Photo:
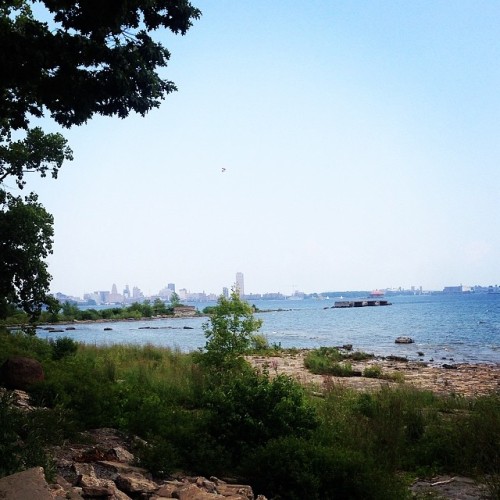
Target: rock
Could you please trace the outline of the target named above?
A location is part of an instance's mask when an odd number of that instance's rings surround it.
[[[20,356],[10,356],[0,368],[0,378],[8,389],[15,389],[26,390],[30,385],[44,380],[44,372],[41,363],[34,359]]]
[[[179,481],[168,481],[160,487],[155,493],[156,496],[161,497],[170,498],[174,498],[173,495],[174,493],[178,488],[183,486],[183,483]]]
[[[152,481],[148,480],[142,475],[136,472],[132,472],[130,473],[120,474],[116,477],[115,482],[116,486],[122,491],[130,495],[136,496],[143,493],[152,493],[158,489],[158,485]]]
[[[135,459],[134,455],[124,448],[120,446],[116,446],[118,447],[114,447],[112,451],[113,451],[116,456],[116,460],[119,462],[124,463],[132,463]]]
[[[112,331],[112,328],[110,327],[106,327],[105,326],[104,331]]]
[[[124,463],[112,461],[100,461],[95,464],[95,467],[99,469],[101,475],[105,474],[109,476],[116,476],[120,474],[136,473],[142,475],[148,479],[152,479],[149,471],[143,468],[131,465],[128,463]]]
[[[390,355],[385,358],[385,359],[389,361],[406,362],[408,362],[408,359],[405,357],[398,356],[392,355]]]
[[[456,369],[458,368],[457,365],[446,364],[446,363],[442,365],[443,368],[448,369]]]
[[[195,484],[187,484],[174,491],[173,498],[176,498],[180,500],[203,500],[222,499],[226,497],[215,493],[209,493],[201,489]]]
[[[44,476],[44,472],[42,467],[37,467],[14,474],[0,479],[0,498],[6,500],[53,500],[53,496]]]
[[[410,337],[404,336],[402,336],[395,339],[395,343],[400,344],[409,344],[414,343],[414,340]]]

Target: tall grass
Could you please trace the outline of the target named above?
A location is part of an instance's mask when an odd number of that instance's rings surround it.
[[[221,374],[196,363],[197,356],[151,346],[118,345],[99,347],[79,344],[74,353],[71,345],[56,346],[36,338],[0,332],[0,361],[12,353],[35,357],[43,363],[47,379],[29,390],[34,400],[52,409],[52,425],[68,434],[70,428],[114,427],[141,437],[149,444],[136,451],[141,463],[157,474],[167,474],[178,468],[201,475],[231,475],[250,482],[258,492],[270,497],[295,498],[405,498],[406,490],[401,483],[402,473],[413,476],[445,472],[488,477],[495,489],[500,468],[500,395],[472,399],[439,396],[404,386],[367,393],[356,392],[331,383],[320,399],[289,378],[258,375],[247,365],[239,365],[238,370]],[[31,424],[16,413],[9,413],[6,402],[0,401],[0,415],[8,424],[0,438],[0,450],[10,453],[14,437]],[[37,451],[42,443],[35,440],[31,445],[30,464],[47,460]],[[24,465],[18,461],[4,463],[3,473]],[[60,440],[61,434],[49,439]]]

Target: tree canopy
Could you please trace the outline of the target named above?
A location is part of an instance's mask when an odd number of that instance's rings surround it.
[[[20,190],[24,187],[26,172],[38,172],[43,178],[49,173],[55,179],[64,161],[74,157],[62,133],[45,133],[42,127],[30,124],[33,120],[48,116],[64,128],[84,124],[95,115],[126,117],[133,111],[143,115],[159,105],[166,95],[176,90],[175,84],[159,75],[158,70],[167,66],[171,53],[152,37],[153,32],[162,28],[183,36],[202,13],[185,0],[0,0],[0,259],[0,316],[7,306],[16,305],[35,315],[43,303],[51,300],[47,295],[51,277],[43,260],[52,251],[53,221],[33,193],[24,199],[7,194],[5,180],[12,177]]]
[[[166,95],[176,90],[174,82],[159,77],[158,69],[166,67],[171,54],[164,46],[152,38],[151,33],[162,28],[184,35],[201,13],[186,0],[109,0],[104,2],[97,0],[8,0],[0,2],[0,133],[0,182],[12,175],[20,188],[24,186],[23,174],[27,171],[38,171],[43,177],[49,169],[55,178],[63,160],[72,159],[71,151],[61,134],[45,134],[41,128],[30,129],[30,120],[48,115],[64,128],[83,124],[95,114],[125,118],[132,111],[143,115],[153,108],[158,107]],[[12,131],[26,130],[26,138],[13,140]],[[44,7],[43,20],[36,18],[33,12],[36,3],[38,12]]]
[[[0,318],[5,318],[8,314],[10,305],[19,306],[32,317],[36,317],[39,313],[43,303],[47,303],[46,293],[48,289],[51,278],[44,260],[52,251],[53,223],[53,218],[37,200],[36,195],[31,194],[24,200],[20,197],[15,197],[0,190]]]
[[[50,0],[36,2],[24,0],[3,1],[0,7],[0,63],[2,69],[0,84],[0,123],[9,129],[27,128],[30,116],[42,117],[46,109],[56,122],[66,127],[84,123],[96,113],[108,116],[115,115],[125,118],[131,110],[142,114],[159,105],[161,99],[176,88],[173,82],[161,78],[156,70],[167,65],[171,53],[160,43],[154,41],[150,34],[154,30],[165,28],[175,33],[185,34],[194,19],[199,18],[201,12],[185,0]],[[31,8],[34,3],[44,4],[51,22],[35,19]]]

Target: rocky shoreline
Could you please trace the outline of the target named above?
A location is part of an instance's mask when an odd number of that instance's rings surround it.
[[[113,429],[96,429],[82,434],[78,442],[52,448],[49,452],[54,459],[56,470],[56,479],[51,485],[45,481],[43,470],[39,467],[0,479],[0,498],[12,499],[32,498],[37,500],[95,498],[105,498],[111,500],[177,498],[183,500],[203,500],[220,499],[243,500],[266,499],[261,495],[255,496],[251,487],[225,478],[191,476],[180,471],[165,480],[152,477],[151,473],[138,465],[133,454],[134,440]],[[353,371],[360,372],[369,367],[379,366],[385,375],[398,374],[399,383],[390,379],[376,379],[359,376],[349,377],[337,377],[313,374],[304,367],[304,358],[308,351],[302,350],[271,356],[248,356],[248,361],[259,370],[265,370],[272,376],[283,374],[290,376],[320,396],[333,385],[363,391],[377,390],[383,387],[409,386],[431,391],[438,394],[471,397],[487,394],[500,394],[500,365],[474,365],[462,364],[442,366],[429,366],[424,363],[379,357],[370,358],[363,361],[352,361]],[[439,498],[459,500],[478,500],[485,497],[486,487],[470,478],[455,476],[441,476],[415,481],[410,489],[417,498],[425,498],[438,494]],[[31,408],[28,394],[17,389],[14,393],[17,407],[30,412]]]
[[[248,356],[247,360],[255,367],[261,370],[266,369],[271,374],[283,374],[288,375],[305,385],[312,386],[320,392],[333,384],[358,390],[375,390],[384,387],[396,387],[402,384],[444,395],[456,394],[461,396],[472,397],[495,393],[500,395],[500,364],[468,364],[464,363],[456,364],[431,365],[423,362],[392,359],[388,357],[375,357],[362,361],[351,361],[353,371],[361,372],[368,367],[378,366],[382,369],[382,373],[390,376],[396,374],[399,382],[388,379],[363,377],[359,376],[349,377],[338,377],[327,375],[315,375],[304,367],[304,358],[309,350],[300,350],[293,353],[285,353],[275,356]]]

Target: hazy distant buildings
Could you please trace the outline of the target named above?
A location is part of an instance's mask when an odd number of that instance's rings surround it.
[[[168,289],[172,291],[173,292],[175,292],[175,284],[173,283],[168,283],[167,288]]]
[[[235,286],[237,293],[238,293],[240,298],[244,298],[244,277],[243,273],[237,271],[236,275],[236,279]]]
[[[116,284],[113,284],[111,293],[109,294],[107,302],[112,303],[121,303],[125,300],[123,295],[118,293]]]
[[[123,291],[124,300],[127,301],[129,298],[130,300],[130,294],[129,285],[125,285],[125,287]]]
[[[448,294],[455,293],[471,293],[471,288],[466,286],[460,285],[458,286],[450,286],[444,287],[443,292]]]
[[[135,300],[139,300],[144,298],[144,295],[140,289],[136,286],[134,286],[132,292],[132,298]]]
[[[229,289],[227,287],[223,287],[222,292],[223,297],[227,299],[229,298]]]

